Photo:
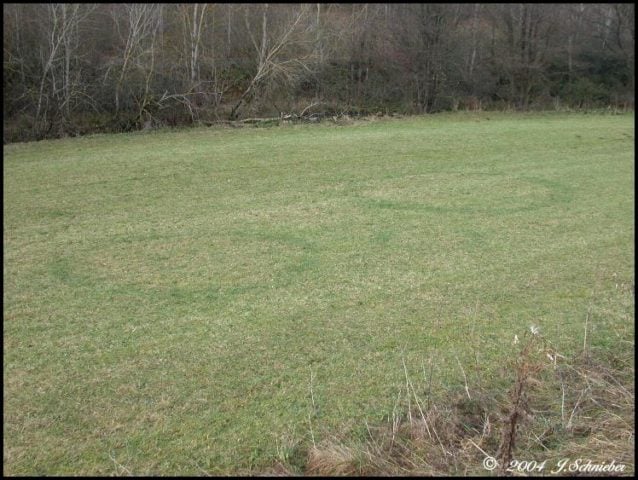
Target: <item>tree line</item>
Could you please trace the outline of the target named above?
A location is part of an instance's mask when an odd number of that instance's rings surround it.
[[[3,4],[4,49],[3,65],[4,142],[101,132],[124,131],[160,125],[180,125],[315,112],[319,114],[426,113],[462,109],[543,109],[615,107],[634,108],[634,4],[164,4]]]

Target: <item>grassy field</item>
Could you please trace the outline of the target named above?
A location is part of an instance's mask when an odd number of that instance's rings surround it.
[[[587,343],[594,353],[633,347],[634,223],[634,115],[518,114],[482,113],[371,121],[348,126],[327,125],[234,129],[215,128],[89,137],[4,146],[4,474],[221,474],[262,471],[292,445],[308,445],[313,435],[360,435],[365,423],[387,419],[405,379],[404,366],[416,378],[426,369],[442,391],[478,381],[500,387],[503,361],[513,352],[512,339],[534,325],[566,356],[582,350],[587,319]]]

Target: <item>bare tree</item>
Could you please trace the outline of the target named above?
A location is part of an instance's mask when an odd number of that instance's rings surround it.
[[[77,52],[79,44],[79,26],[91,12],[94,7],[78,4],[47,4],[43,14],[42,27],[47,39],[42,48],[42,65],[34,125],[36,129],[41,127],[40,120],[47,117],[49,103],[53,102],[57,112],[67,122],[70,111],[72,99],[78,94],[80,82],[77,76],[73,76],[71,69],[73,60],[77,60]],[[48,82],[50,89],[45,91]]]
[[[478,46],[477,38],[479,17],[480,8],[480,4],[477,3],[473,5],[472,16],[471,39],[471,53],[469,57],[468,66],[468,78],[471,84],[473,80],[474,69],[475,65]]]
[[[296,47],[300,47],[307,40],[297,34],[308,31],[303,21],[306,19],[309,9],[307,5],[296,6],[290,16],[280,15],[278,23],[274,22],[274,15],[270,14],[269,4],[264,4],[259,6],[261,13],[259,17],[259,27],[256,27],[251,18],[250,12],[256,6],[250,5],[244,6],[244,18],[246,31],[254,49],[254,73],[250,81],[237,102],[232,109],[230,115],[231,120],[236,118],[239,108],[256,92],[257,88],[265,86],[270,79],[277,77],[284,81],[289,83],[294,80],[295,74],[301,70],[308,70],[312,53],[307,53],[303,51],[298,55],[291,55],[287,50],[294,42]],[[288,13],[284,9],[283,14]],[[256,39],[255,33],[259,34]]]
[[[119,73],[115,87],[115,113],[119,112],[120,108],[122,87],[131,68],[140,68],[143,63],[141,59],[147,55],[150,59],[150,64],[154,65],[154,42],[161,19],[161,5],[151,4],[123,4],[121,9],[114,10],[114,21],[119,37],[123,44],[119,61]]]
[[[494,58],[496,68],[507,76],[509,87],[509,98],[520,108],[524,109],[529,107],[533,89],[543,84],[545,80],[544,73],[549,57],[557,30],[554,15],[557,6],[550,5],[546,7],[535,4],[509,4],[505,5],[495,5],[496,13],[494,19],[497,28],[504,36],[500,51]]]
[[[208,4],[190,4],[180,5],[180,9],[184,25],[186,50],[189,52],[187,64],[191,86],[195,86],[199,80],[199,61],[202,32],[202,28]]]
[[[432,112],[443,89],[446,76],[444,70],[446,55],[446,42],[450,31],[453,30],[456,13],[451,10],[453,6],[447,5],[421,4],[410,4],[401,9],[395,21],[401,25],[396,28],[394,36],[397,47],[401,52],[405,73],[411,78],[413,99],[419,112]]]

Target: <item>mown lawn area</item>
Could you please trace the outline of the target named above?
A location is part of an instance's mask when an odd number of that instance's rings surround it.
[[[405,380],[404,366],[416,377],[432,370],[437,388],[455,388],[466,380],[499,383],[499,368],[512,352],[512,339],[534,325],[566,356],[582,349],[587,318],[587,343],[594,352],[634,347],[634,115],[461,113],[365,122],[347,126],[329,124],[235,129],[211,128],[88,137],[4,146],[3,164],[4,199],[4,473],[9,475],[114,474],[223,474],[262,471],[289,445],[311,443],[311,436],[339,435],[387,417]]]

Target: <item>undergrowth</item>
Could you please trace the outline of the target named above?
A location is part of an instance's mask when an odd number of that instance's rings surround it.
[[[513,339],[520,347],[516,358],[511,358],[506,368],[511,385],[508,391],[492,391],[480,385],[466,385],[434,401],[415,386],[406,369],[406,385],[401,390],[392,414],[384,423],[374,426],[366,424],[367,438],[361,442],[346,436],[328,435],[317,444],[314,433],[309,447],[303,450],[299,444],[289,443],[288,449],[282,449],[279,461],[266,473],[270,475],[372,476],[399,475],[435,476],[480,475],[634,475],[634,409],[633,348],[615,352],[604,358],[594,356],[587,349],[571,359],[561,355],[534,326],[521,337]]]

